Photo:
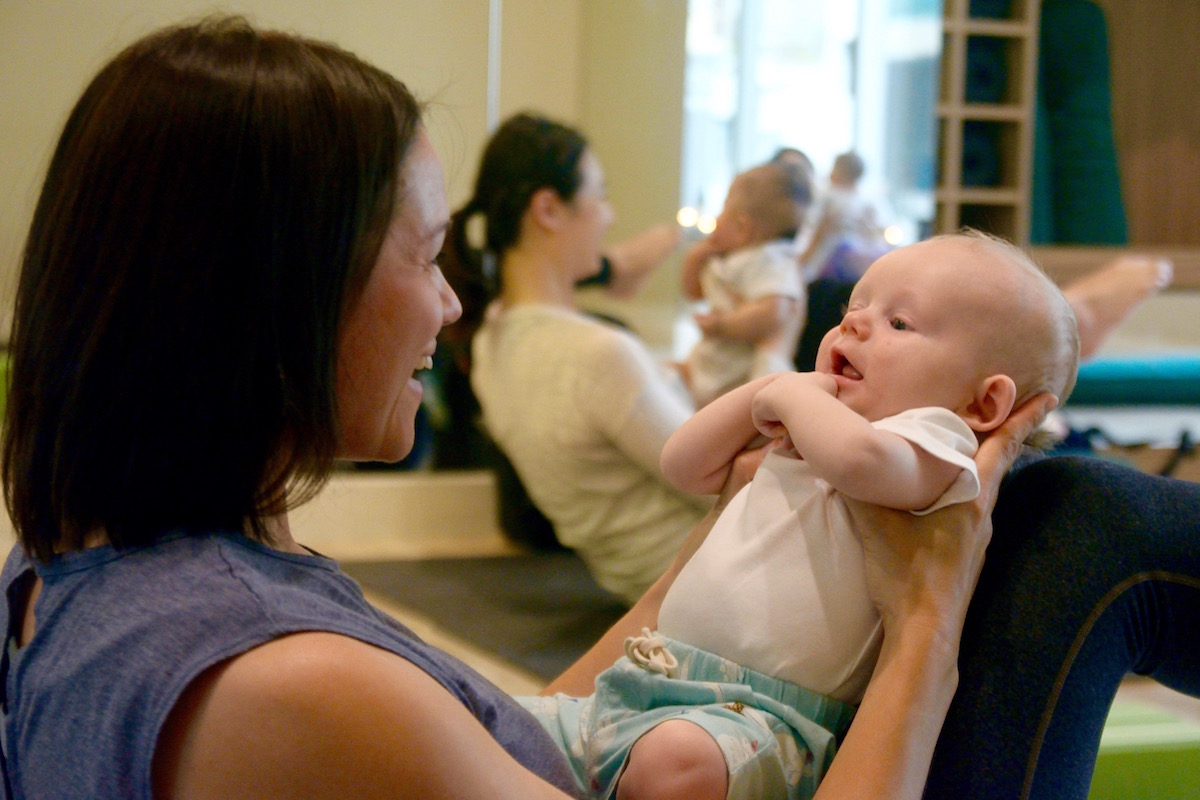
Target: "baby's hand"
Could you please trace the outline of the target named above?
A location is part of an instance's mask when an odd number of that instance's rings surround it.
[[[757,429],[765,435],[775,438],[787,436],[787,432],[781,420],[783,410],[796,401],[797,394],[815,389],[836,397],[837,393],[837,384],[830,375],[814,372],[786,372],[780,374],[757,392],[752,401],[752,420]]]

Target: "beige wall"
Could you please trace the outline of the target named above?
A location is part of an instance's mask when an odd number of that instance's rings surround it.
[[[582,26],[582,0],[502,0],[499,106],[499,121],[521,111],[531,111],[574,124],[580,122],[582,101],[580,79],[583,57],[581,46]]]
[[[584,25],[583,101],[581,123],[606,167],[609,193],[618,218],[612,233],[617,237],[629,235],[653,223],[673,220],[678,209],[681,181],[681,142],[683,122],[683,90],[685,59],[686,0],[606,0],[585,4]],[[647,304],[673,304],[680,295],[675,270],[668,267],[655,274],[643,290],[640,299]]]
[[[221,4],[206,0],[0,0],[0,233],[0,312],[10,307],[20,249],[50,152],[69,109],[95,71],[123,46],[154,27],[220,10],[244,14],[258,23],[335,41],[399,77],[432,104],[428,124],[446,170],[452,204],[465,200],[487,132],[489,0],[244,0]],[[502,0],[498,110],[500,118],[528,107],[583,127],[604,160],[620,220],[614,234],[632,231],[673,213],[678,192],[683,66],[683,27],[687,0]]]
[[[96,70],[125,44],[157,26],[222,9],[242,13],[259,23],[335,41],[403,79],[420,97],[433,101],[428,126],[446,165],[452,198],[464,195],[471,161],[486,130],[487,22],[488,0],[407,0],[355,0],[351,3],[331,3],[324,0],[245,0],[225,5],[196,0],[5,0],[0,3],[0,185],[5,189],[0,195],[0,307],[9,307],[21,245],[50,152],[71,105]]]

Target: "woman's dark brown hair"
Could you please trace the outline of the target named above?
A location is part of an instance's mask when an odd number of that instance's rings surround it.
[[[467,342],[481,323],[485,307],[498,293],[501,281],[500,264],[506,251],[517,243],[523,216],[537,190],[550,188],[564,201],[572,201],[581,184],[580,161],[588,143],[577,130],[544,117],[520,112],[502,123],[490,138],[483,153],[472,196],[464,206],[454,214],[440,261],[447,279],[463,304],[462,318],[446,330],[447,336]],[[482,247],[471,246],[467,236],[468,221],[478,215],[483,217],[484,241]]]
[[[101,530],[117,548],[145,544],[173,531],[246,530],[254,539],[269,540],[265,519],[314,494],[328,477],[339,440],[334,382],[338,331],[344,310],[357,299],[377,255],[397,198],[399,167],[419,127],[420,107],[402,83],[334,46],[281,33],[258,31],[240,19],[214,19],[153,33],[120,53],[90,84],[69,116],[49,167],[24,250],[11,341],[12,372],[3,447],[4,497],[22,545],[37,559],[82,547],[89,533]]]

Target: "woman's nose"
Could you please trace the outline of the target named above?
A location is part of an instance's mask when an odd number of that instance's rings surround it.
[[[450,325],[457,321],[462,315],[463,308],[460,300],[455,292],[439,269],[438,272],[441,280],[440,289],[440,293],[443,305],[443,313],[444,325]]]

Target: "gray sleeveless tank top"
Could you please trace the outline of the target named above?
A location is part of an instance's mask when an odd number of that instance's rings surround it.
[[[3,689],[3,769],[7,795],[15,800],[26,798],[136,798],[152,800],[151,766],[159,730],[184,688],[206,668],[289,632],[324,631],[342,634],[393,652],[428,673],[465,706],[516,760],[569,794],[578,793],[564,757],[535,720],[506,695],[461,662],[420,640],[411,631],[367,604],[357,584],[327,558],[282,553],[233,533],[199,536],[169,536],[150,547],[119,551],[104,546],[60,557],[45,565],[31,562],[18,546],[10,553],[0,577],[7,643],[0,661],[0,685]],[[14,648],[13,600],[36,572],[44,581],[36,606],[37,633],[24,648]]]

